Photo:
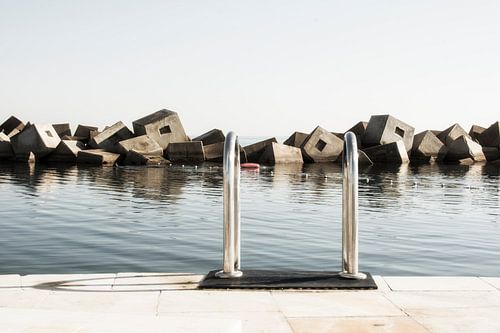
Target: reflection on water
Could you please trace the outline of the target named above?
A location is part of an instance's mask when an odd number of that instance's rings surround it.
[[[61,167],[21,164],[2,164],[0,168],[0,226],[2,230],[0,241],[0,273],[58,273],[138,271],[180,271],[201,273],[220,267],[222,246],[222,167],[216,164],[184,167],[151,168],[135,167],[105,168],[67,166]],[[360,268],[378,274],[405,275],[411,274],[455,275],[500,275],[500,221],[499,168],[487,165],[456,166],[436,165],[368,167],[360,169]],[[337,164],[263,166],[260,171],[242,170],[242,268],[336,270],[340,267],[341,217],[341,166]]]

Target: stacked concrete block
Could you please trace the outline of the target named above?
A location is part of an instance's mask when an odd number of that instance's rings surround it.
[[[219,129],[214,129],[201,135],[193,139],[192,141],[202,141],[204,146],[206,146],[222,142],[226,141],[225,140],[225,136],[223,132]]]
[[[267,146],[274,142],[274,143],[278,143],[277,142],[276,138],[270,138],[244,147],[243,149],[246,155],[246,159],[248,162],[257,163],[259,162],[260,158]]]
[[[303,163],[302,153],[300,148],[293,147],[288,145],[280,144],[273,142],[267,146],[264,151],[260,158],[259,163],[270,165],[290,163]]]
[[[308,134],[306,133],[298,132],[296,131],[288,138],[283,142],[283,144],[294,147],[299,148],[301,147],[304,141],[308,136]]]
[[[6,133],[0,132],[0,159],[9,159],[14,157],[14,153],[10,139]]]
[[[205,160],[209,161],[214,162],[222,162],[223,158],[224,146],[224,142],[213,143],[215,144],[204,145]]]
[[[389,115],[375,115],[370,118],[363,137],[363,146],[368,147],[379,145],[383,145],[399,141],[403,141],[406,151],[409,152],[412,148],[414,133],[414,128],[411,126]]]
[[[500,158],[500,153],[499,148],[493,147],[482,147],[482,151],[487,161],[494,161]]]
[[[366,131],[367,125],[368,127],[368,122],[360,121],[344,133],[344,134],[348,132],[353,132],[356,136],[358,147],[362,147],[363,138]]]
[[[337,160],[342,153],[343,149],[343,140],[319,126],[312,131],[304,141],[301,147],[303,158],[305,162],[333,162]]]
[[[121,141],[117,145],[116,152],[122,154],[127,154],[131,150],[147,155],[154,156],[163,156],[163,150],[161,146],[157,142],[146,135],[140,136]]]
[[[53,152],[47,157],[47,161],[52,162],[72,163],[76,163],[78,154],[81,150],[85,148],[85,146],[82,142],[70,140],[61,140],[61,141]]]
[[[117,152],[117,144],[121,141],[129,139],[133,137],[132,133],[123,122],[120,121],[100,133],[90,140],[88,145],[92,148],[97,149],[103,149],[109,152]]]
[[[456,139],[450,144],[448,146],[448,152],[445,158],[445,161],[455,163],[459,162],[460,164],[461,160],[471,159],[476,162],[484,161],[487,160],[482,150],[482,146],[475,142],[467,135],[462,135]]]
[[[62,123],[64,124],[54,124],[52,125],[57,133],[58,135],[61,139],[66,136],[70,137],[72,136],[70,126],[70,124],[66,123]]]
[[[454,124],[448,128],[438,134],[437,137],[447,146],[448,146],[457,139],[462,136],[464,136],[468,138],[470,138],[470,137],[464,129],[458,124]]]
[[[165,159],[160,155],[150,155],[146,154],[133,150],[129,150],[127,153],[125,158],[123,162],[124,165],[155,165],[153,166],[164,165],[171,163]]]
[[[500,126],[498,120],[485,130],[478,136],[478,140],[481,145],[485,147],[496,147],[496,148],[500,147]]]
[[[402,140],[386,144],[363,149],[363,150],[373,163],[390,163],[401,164],[409,162],[409,158],[406,149],[406,147]]]
[[[484,132],[485,128],[477,125],[473,125],[470,130],[468,134],[474,141],[478,142],[478,138],[481,133]]]
[[[25,126],[23,122],[17,118],[13,116],[11,116],[4,122],[0,125],[0,132],[2,132],[8,136],[9,137],[11,137],[19,133],[23,130]]]
[[[53,151],[61,141],[52,125],[30,125],[25,127],[23,131],[11,138],[11,142],[17,160],[26,160],[31,152],[39,159],[44,157]]]
[[[203,144],[201,141],[192,141],[190,142],[180,142],[170,143],[167,148],[167,158],[172,162],[199,163],[205,161],[205,156]]]
[[[118,154],[107,152],[102,149],[94,149],[92,150],[82,150],[78,152],[77,157],[77,163],[82,164],[102,165],[107,166],[111,166],[115,165],[120,157],[120,155]]]
[[[427,130],[415,135],[412,148],[410,157],[412,161],[423,162],[429,162],[440,161],[444,159],[448,150],[446,146],[442,143],[432,131]]]
[[[373,165],[373,163],[369,157],[361,150],[358,150],[358,163],[361,165],[366,166]]]
[[[82,125],[78,125],[78,126],[74,134],[74,138],[75,138],[79,141],[86,142],[84,143],[88,142],[98,134],[98,127],[92,126]]]
[[[142,135],[147,135],[160,144],[164,151],[165,151],[170,143],[173,143],[190,141],[185,132],[181,122],[176,112],[171,111],[164,109],[137,120],[133,122],[134,131],[137,136]]]

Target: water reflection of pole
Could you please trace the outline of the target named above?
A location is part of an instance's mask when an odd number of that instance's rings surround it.
[[[344,141],[343,160],[342,164],[343,168],[343,182],[342,205],[342,272],[339,273],[343,278],[354,279],[365,279],[366,275],[358,271],[358,153],[356,137],[353,132],[347,132],[344,137]]]

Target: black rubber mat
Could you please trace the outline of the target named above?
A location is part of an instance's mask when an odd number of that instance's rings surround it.
[[[215,277],[216,270],[209,272],[205,278],[199,284],[199,289],[349,289],[354,290],[373,289],[377,289],[377,285],[370,274],[365,272],[367,278],[363,280],[356,280],[341,278],[338,273],[326,272],[302,271],[276,271],[254,270],[243,270],[243,277],[231,279],[224,279]]]

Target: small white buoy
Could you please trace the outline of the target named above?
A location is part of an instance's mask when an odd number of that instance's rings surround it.
[[[186,165],[182,165],[182,168],[186,167],[184,166]]]
[[[195,169],[199,168],[197,167],[199,166],[195,165]]]
[[[369,183],[369,178],[366,178],[366,183]]]

